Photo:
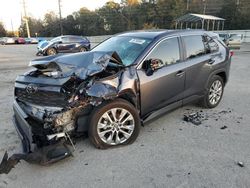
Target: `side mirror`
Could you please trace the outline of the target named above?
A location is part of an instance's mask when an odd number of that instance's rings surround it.
[[[58,41],[58,44],[62,44],[62,41]]]
[[[159,69],[165,65],[163,64],[162,60],[158,59],[148,59],[150,60],[146,60],[143,62],[143,66],[142,67],[145,71],[147,76],[149,76],[153,75],[154,71],[158,70]]]

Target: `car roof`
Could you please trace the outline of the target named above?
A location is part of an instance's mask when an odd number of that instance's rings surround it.
[[[114,36],[127,36],[132,37],[145,38],[152,39],[159,38],[172,35],[177,35],[194,34],[207,34],[211,35],[211,32],[206,31],[202,30],[191,29],[179,30],[166,30],[161,29],[157,30],[142,30],[132,31],[121,33],[120,33]]]
[[[59,37],[75,37],[84,38],[82,36],[74,35],[63,35]]]

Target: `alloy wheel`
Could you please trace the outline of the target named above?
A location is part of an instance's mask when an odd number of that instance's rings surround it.
[[[215,105],[220,101],[222,94],[223,90],[223,86],[220,80],[215,80],[212,84],[209,90],[209,100],[210,104]]]
[[[112,108],[104,113],[100,118],[98,122],[97,128],[98,130],[97,131],[98,135],[103,142],[110,145],[117,145],[125,142],[130,138],[134,131],[135,127],[135,121],[133,115],[127,110],[123,108]]]
[[[48,50],[48,54],[51,55],[56,55],[56,50],[52,48]]]

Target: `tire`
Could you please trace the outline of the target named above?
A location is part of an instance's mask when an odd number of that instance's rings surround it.
[[[47,48],[46,54],[50,56],[51,55],[56,55],[57,53],[57,52],[55,48],[49,48],[48,50]]]
[[[79,52],[84,52],[88,50],[84,47],[80,47],[79,50]]]
[[[202,106],[204,106],[206,108],[215,108],[220,102],[222,98],[224,91],[224,83],[223,79],[219,76],[218,75],[214,75],[209,81],[208,85],[206,90],[207,90],[205,95],[202,101]]]
[[[121,99],[116,99],[116,100],[109,102],[104,103],[92,111],[90,118],[90,126],[88,132],[90,140],[96,148],[101,149],[105,149],[118,146],[131,144],[135,141],[138,136],[140,129],[140,118],[138,113],[134,106],[125,100]],[[114,117],[112,114],[111,109],[112,109],[116,117],[118,122],[113,121]],[[121,115],[125,115],[122,117]],[[120,121],[118,119],[121,118]],[[124,120],[129,119],[126,121]],[[124,121],[124,123],[121,122]],[[123,133],[126,132],[126,134]]]

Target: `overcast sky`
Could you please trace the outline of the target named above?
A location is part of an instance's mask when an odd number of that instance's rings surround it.
[[[24,0],[0,0],[1,5],[0,8],[0,21],[4,23],[6,29],[11,30],[12,30],[11,21],[12,21],[14,29],[16,30],[19,26],[21,21],[21,17],[23,10],[22,1]],[[27,11],[29,16],[37,18],[43,18],[43,17],[46,12],[53,11],[57,13],[58,13],[58,0],[25,0],[26,2]],[[82,7],[86,7],[91,10],[94,10],[104,5],[108,0],[61,0],[62,2],[62,13],[63,17],[68,15],[75,11],[77,11]],[[116,2],[120,2],[120,0],[113,0]]]

